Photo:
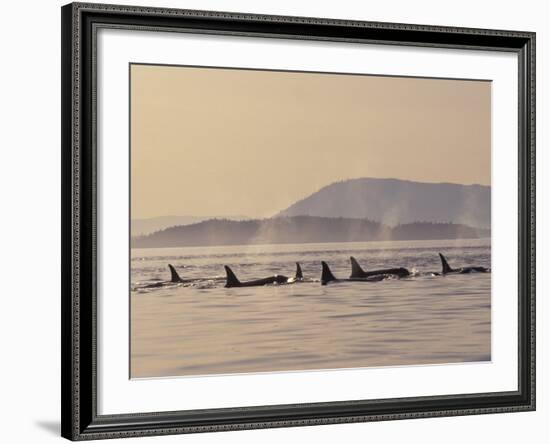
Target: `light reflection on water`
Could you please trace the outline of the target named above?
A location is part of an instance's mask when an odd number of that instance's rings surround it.
[[[444,252],[452,266],[479,265],[490,267],[490,240],[445,240],[326,244],[202,247],[166,249],[140,249],[132,251],[131,272],[133,290],[131,294],[131,377],[178,376],[296,370],[482,361],[491,360],[491,274],[478,273],[461,275],[433,276],[428,272],[440,271],[438,251]],[[342,282],[320,286],[320,260],[326,260],[337,277],[348,278],[350,271],[349,255],[355,255],[365,270],[401,266],[420,272],[411,278],[368,283]],[[296,260],[301,263],[305,278],[316,282],[225,289],[223,265],[230,264],[241,281],[278,274],[294,276]],[[173,263],[183,279],[212,278],[189,284],[144,290],[134,289],[145,283],[168,279],[167,263]]]

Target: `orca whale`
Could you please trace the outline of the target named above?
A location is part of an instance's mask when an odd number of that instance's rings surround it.
[[[182,283],[186,283],[194,281],[194,279],[182,279],[177,272],[173,266],[174,265],[168,264],[169,269],[171,274],[171,277],[169,281],[162,281],[156,282],[139,287],[140,288],[157,288],[165,286],[177,285]]]
[[[352,255],[350,258],[352,271],[351,272],[350,278],[365,278],[377,275],[392,275],[400,277],[405,277],[410,275],[410,272],[405,268],[400,267],[396,268],[374,270],[366,272],[362,268],[355,258]]]
[[[296,264],[296,272],[294,278],[290,278],[288,281],[288,283],[302,282],[304,281],[302,270],[300,265],[297,261]]]
[[[477,266],[462,267],[460,268],[454,269],[450,267],[445,257],[440,253],[439,254],[442,266],[442,270],[441,274],[446,275],[444,274],[449,274],[453,273],[458,274],[465,274],[475,272],[485,273],[490,272],[490,269],[485,267]]]
[[[229,266],[224,266],[226,273],[226,288],[239,287],[264,286],[264,285],[277,283],[278,284],[283,284],[292,283],[303,280],[303,276],[301,268],[299,264],[300,263],[296,263],[296,272],[295,277],[291,278],[283,275],[275,275],[268,277],[249,281],[241,282],[236,276]]]
[[[346,279],[336,278],[331,271],[327,263],[322,260],[322,265],[321,284],[326,285],[330,282],[354,281],[357,282],[377,282],[384,279],[387,275],[379,274],[368,277],[361,278],[357,277],[351,277]]]

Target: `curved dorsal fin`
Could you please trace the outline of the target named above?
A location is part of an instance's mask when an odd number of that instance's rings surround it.
[[[351,274],[350,278],[364,277],[366,273],[365,272],[357,261],[353,256],[350,257],[351,265]]]
[[[182,282],[182,280],[177,272],[174,267],[170,264],[168,264],[171,274],[171,278],[170,282],[177,283]]]
[[[297,261],[296,263],[296,271],[295,278],[296,280],[300,280],[303,279],[303,275],[301,267],[299,263]]]
[[[229,288],[232,287],[236,287],[241,285],[241,283],[236,276],[229,266],[224,266],[226,273],[226,283],[225,287]]]
[[[446,258],[440,253],[439,254],[441,260],[442,268],[442,272],[443,274],[448,273],[453,271],[453,270],[449,265],[447,262]]]
[[[323,261],[322,262],[322,267],[321,284],[324,285],[331,281],[335,281],[336,279],[334,275],[332,273],[327,263]]]

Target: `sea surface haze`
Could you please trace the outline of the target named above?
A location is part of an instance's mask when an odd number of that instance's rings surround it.
[[[132,378],[181,376],[386,366],[491,361],[491,273],[434,275],[442,270],[437,252],[445,254],[452,267],[475,265],[491,267],[490,239],[471,240],[403,241],[352,243],[299,244],[147,249],[131,250],[130,333],[130,370]],[[322,287],[320,282],[321,260],[328,263],[336,277],[347,278],[351,274],[349,256],[355,256],[365,270],[394,267],[407,267],[412,273],[411,277],[373,282],[336,282]],[[225,280],[224,265],[229,265],[242,281],[279,274],[294,277],[296,261],[301,264],[306,282],[258,287],[224,288]],[[142,287],[169,279],[168,263],[173,264],[183,279],[198,279],[188,283],[150,288]]]

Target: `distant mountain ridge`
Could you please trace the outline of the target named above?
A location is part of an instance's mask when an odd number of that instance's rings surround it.
[[[461,224],[481,228],[491,228],[491,190],[490,186],[443,183],[428,183],[391,179],[361,178],[334,182],[276,214],[276,216],[299,216],[303,215],[325,217],[366,218],[386,225],[393,226],[421,221]]]
[[[423,222],[419,222],[392,227],[365,219],[343,218],[331,218],[311,216],[297,216],[237,221],[222,219],[213,219],[189,225],[171,227],[146,236],[132,237],[132,248],[233,245],[297,243],[346,242],[391,240],[481,238],[490,236],[490,230],[473,228],[466,225]]]
[[[150,218],[137,218],[131,220],[131,228],[132,236],[140,236],[145,235],[168,228],[168,227],[193,224],[206,220],[220,218],[232,220],[245,220],[249,217],[236,215],[237,216],[227,216],[223,217],[211,216],[162,216]]]

